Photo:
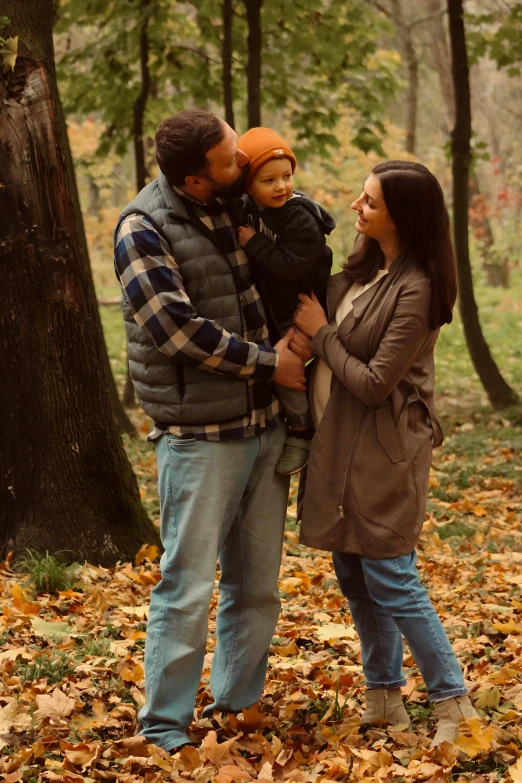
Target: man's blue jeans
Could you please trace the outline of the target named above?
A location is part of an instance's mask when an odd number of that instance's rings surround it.
[[[220,570],[217,639],[210,680],[213,703],[206,711],[214,709],[238,711],[255,703],[261,695],[264,686],[269,648],[279,613],[280,603],[277,581],[281,558],[289,479],[274,472],[284,444],[285,433],[282,425],[276,429],[248,438],[217,442],[182,439],[165,433],[157,442],[162,541],[165,551],[161,559],[161,579],[151,593],[145,655],[146,703],[139,715],[143,735],[151,742],[168,750],[189,741],[186,730],[193,718],[194,705],[201,677],[207,640],[208,612],[216,574],[216,561],[219,556]]]
[[[415,551],[408,555],[394,558],[374,559],[347,553],[333,552],[334,567],[343,594],[347,597],[355,626],[361,642],[362,663],[368,689],[403,687],[407,683],[402,669],[404,636],[424,680],[430,701],[437,702],[467,694],[461,669],[437,614],[424,587],[420,582],[416,566],[417,555]]]

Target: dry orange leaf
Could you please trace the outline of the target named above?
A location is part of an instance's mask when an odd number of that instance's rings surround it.
[[[273,652],[281,657],[285,657],[294,656],[299,654],[299,650],[297,646],[293,640],[289,645],[284,646],[284,645],[279,646],[275,644],[272,648]]]
[[[219,744],[217,741],[217,735],[215,731],[210,731],[206,736],[201,745],[200,750],[200,754],[203,760],[207,760],[216,765],[224,765],[232,762],[233,760],[230,754],[230,750],[241,734],[231,739]]]
[[[198,749],[189,745],[184,745],[180,752],[180,762],[187,771],[191,772],[201,766],[201,757]]]
[[[38,708],[34,715],[43,718],[49,718],[53,720],[59,719],[63,717],[67,717],[72,713],[75,704],[75,700],[67,696],[59,688],[55,688],[51,695],[45,694],[36,696],[36,701]]]
[[[513,783],[522,783],[522,755],[517,759],[516,763],[508,767],[508,771],[512,779]]]
[[[40,605],[36,602],[26,601],[22,586],[18,583],[15,583],[10,589],[11,593],[13,596],[13,607],[25,615],[37,614],[40,609]]]
[[[483,724],[479,719],[471,718],[465,722],[459,732],[459,736],[454,743],[469,756],[473,758],[481,752],[489,750],[493,736],[493,729],[491,725],[485,728]]]
[[[141,664],[137,663],[132,669],[125,667],[122,671],[120,677],[125,681],[136,683],[140,682],[144,676],[144,669]]]
[[[522,632],[522,630],[511,618],[507,623],[496,622],[492,623],[494,628],[501,633],[506,634],[518,634]]]
[[[151,545],[143,544],[137,553],[135,557],[135,565],[138,566],[142,564],[146,560],[153,562],[158,556],[159,552],[159,548],[155,545]]]
[[[102,749],[101,743],[98,742],[94,743],[80,743],[72,749],[65,750],[65,756],[76,766],[80,766],[84,772],[88,767],[92,766],[93,762],[100,757]]]

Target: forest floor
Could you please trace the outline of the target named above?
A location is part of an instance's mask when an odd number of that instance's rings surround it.
[[[87,563],[78,570],[73,587],[54,594],[35,591],[29,578],[7,562],[0,569],[3,613],[0,617],[0,779],[7,781],[114,781],[158,783],[170,780],[227,783],[255,780],[317,782],[348,780],[383,781],[522,781],[522,435],[520,411],[492,413],[470,368],[458,320],[442,333],[438,351],[438,407],[446,434],[444,446],[435,452],[426,520],[419,548],[419,569],[462,666],[472,699],[484,722],[466,725],[456,744],[427,750],[434,731],[434,716],[416,666],[407,648],[404,661],[408,682],[404,689],[411,727],[361,729],[363,683],[360,647],[347,607],[337,585],[329,555],[299,545],[295,514],[295,483],[290,497],[280,582],[282,610],[270,652],[267,684],[260,703],[238,715],[216,714],[210,720],[199,717],[209,700],[208,679],[214,646],[217,589],[212,600],[209,619],[208,649],[191,734],[196,743],[173,757],[137,736],[137,712],[144,701],[143,658],[149,593],[160,576],[156,548],[144,546],[133,563],[121,563],[111,570]],[[520,334],[522,307],[519,286],[509,292],[479,292],[487,335],[509,379],[521,391]],[[147,420],[132,412],[140,436],[125,441],[145,506],[157,525],[159,517],[154,452],[146,440]],[[124,344],[117,309],[107,306],[102,313],[114,371],[123,382]]]

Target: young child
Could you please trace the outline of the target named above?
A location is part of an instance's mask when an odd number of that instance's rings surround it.
[[[332,263],[332,253],[324,238],[335,228],[335,221],[327,212],[303,193],[294,191],[293,176],[296,166],[296,158],[286,142],[273,130],[261,127],[251,129],[239,139],[238,146],[250,159],[246,183],[246,193],[232,211],[234,222],[239,225],[237,238],[251,261],[254,278],[265,308],[270,337],[273,345],[292,326],[299,293],[315,293],[322,305],[326,307],[326,286]],[[313,432],[306,393],[278,386],[277,394],[286,412],[289,431],[282,456],[276,471],[287,476],[297,472],[306,465]]]

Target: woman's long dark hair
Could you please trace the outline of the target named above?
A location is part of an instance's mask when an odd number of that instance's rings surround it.
[[[452,310],[456,300],[457,288],[456,270],[450,234],[450,223],[441,187],[434,175],[423,165],[412,161],[392,160],[378,165],[371,171],[380,181],[386,207],[398,233],[404,253],[425,272],[430,281],[432,294],[429,321],[430,328],[434,329],[452,320]],[[365,283],[373,279],[384,262],[384,256],[377,241],[363,235],[358,235],[352,252],[343,268],[352,280]]]

